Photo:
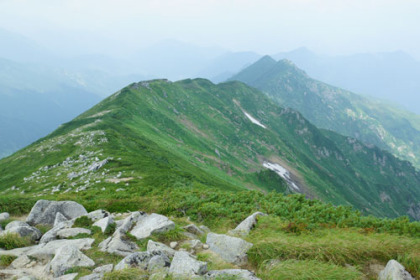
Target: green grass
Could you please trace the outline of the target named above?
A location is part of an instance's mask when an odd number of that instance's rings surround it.
[[[128,268],[126,269],[113,271],[104,274],[103,280],[137,280],[144,279],[145,272],[139,269],[133,268]]]
[[[0,268],[3,267],[8,267],[16,258],[15,256],[7,255],[1,255],[0,258]]]
[[[287,260],[274,263],[268,262],[262,265],[258,274],[263,280],[334,280],[338,279],[345,280],[358,280],[364,279],[362,273],[354,269],[347,268],[330,263],[326,263],[313,260]]]
[[[17,248],[26,247],[32,244],[30,238],[22,237],[15,233],[7,233],[5,234],[0,235],[0,248],[8,250]]]
[[[377,233],[367,232],[358,228],[349,228],[345,229],[335,228],[325,228],[316,230],[312,232],[306,232],[298,234],[287,232],[284,227],[287,223],[282,222],[280,219],[273,217],[261,217],[257,227],[247,239],[255,245],[248,251],[249,260],[254,266],[262,268],[268,260],[277,259],[284,261],[291,259],[301,261],[312,261],[331,264],[341,267],[349,264],[360,268],[361,272],[368,263],[373,260],[377,260],[384,264],[391,259],[400,259],[401,263],[414,275],[418,275],[418,267],[420,267],[420,260],[417,252],[420,252],[420,239],[400,236],[384,233]],[[416,254],[417,258],[413,258]]]
[[[77,218],[74,223],[73,226],[75,228],[90,228],[93,224],[94,223],[91,219],[86,216],[82,216],[78,218]]]

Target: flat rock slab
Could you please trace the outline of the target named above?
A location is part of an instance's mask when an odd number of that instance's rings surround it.
[[[82,228],[66,228],[58,231],[57,234],[58,237],[63,239],[67,238],[74,237],[80,234],[86,234],[90,235],[91,233],[92,232],[88,229]]]
[[[222,234],[208,233],[206,242],[210,246],[208,248],[217,254],[226,261],[236,265],[243,265],[247,263],[247,251],[254,245],[240,238],[230,236]]]
[[[155,213],[148,215],[143,215],[139,217],[134,228],[129,232],[139,240],[141,240],[150,237],[154,233],[160,233],[165,232],[171,230],[175,228],[175,223],[164,216]]]
[[[26,220],[27,223],[31,225],[44,224],[53,226],[55,219],[58,212],[62,214],[66,219],[71,219],[79,217],[87,214],[86,209],[81,205],[73,201],[58,201],[38,200],[31,210]]]

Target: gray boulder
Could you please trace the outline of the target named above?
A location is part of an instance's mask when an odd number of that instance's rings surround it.
[[[96,221],[93,225],[94,226],[100,227],[102,232],[104,233],[108,227],[109,225],[114,224],[114,221],[112,217],[110,216],[103,218]]]
[[[9,219],[10,217],[9,213],[5,212],[4,213],[0,213],[0,222],[2,222]]]
[[[260,280],[254,273],[248,270],[238,269],[226,269],[224,270],[217,270],[209,271],[206,275],[205,273],[204,279],[222,279],[230,277],[234,277],[234,279],[241,280]]]
[[[404,267],[400,263],[395,260],[390,260],[387,264],[384,270],[380,271],[378,279],[381,280],[415,280],[415,278],[411,276],[409,272],[406,271]]]
[[[149,215],[143,215],[139,217],[135,226],[130,233],[134,236],[139,240],[144,239],[150,237],[154,233],[161,233],[175,228],[175,223],[164,216],[154,213]]]
[[[164,244],[159,242],[155,242],[151,240],[149,240],[147,246],[147,251],[153,251],[157,250],[165,252],[166,255],[171,258],[175,255],[176,251],[173,249]]]
[[[31,239],[33,241],[39,240],[40,239],[42,235],[40,231],[36,228],[31,226],[24,222],[18,221],[13,221],[6,226],[5,231],[2,232],[1,235],[12,233],[19,235],[21,237],[27,237]]]
[[[89,258],[80,251],[76,246],[66,245],[57,250],[57,252],[54,257],[47,265],[44,272],[52,273],[54,277],[58,277],[62,275],[69,269],[75,267],[91,267],[95,265],[94,261]]]
[[[57,214],[59,212],[67,219],[71,219],[79,217],[87,214],[86,209],[81,205],[75,202],[71,201],[56,201],[40,200],[35,203],[27,218],[26,222],[31,225],[44,224],[49,225],[53,225]]]
[[[133,253],[134,251],[138,250],[138,245],[133,242],[129,240],[128,239],[123,233],[117,232],[113,234],[113,236],[106,239],[99,244],[99,247],[101,251],[119,255],[124,257],[129,255]]]
[[[189,224],[191,225],[188,225],[184,227],[183,228],[188,232],[194,234],[198,236],[204,235],[205,233],[204,231],[195,225],[193,224]]]
[[[28,224],[22,221],[13,221],[9,223],[5,226],[5,230],[6,230],[17,227],[25,226],[29,226]]]
[[[170,262],[169,258],[161,251],[159,251],[155,250],[157,251],[138,252],[131,254],[127,256],[120,262],[115,266],[115,270],[121,270],[127,268],[134,267],[146,270],[148,269],[149,263],[152,258],[156,256],[162,256],[163,260],[165,260],[166,264],[166,266],[169,266]]]
[[[188,277],[191,277],[205,274],[207,271],[207,263],[199,261],[193,258],[186,252],[179,251],[175,253],[175,254],[169,269],[169,273],[177,277],[183,277],[183,279],[188,279]]]
[[[232,263],[236,265],[243,265],[247,263],[247,251],[254,245],[240,238],[228,236],[229,235],[218,234],[212,233],[208,233],[206,242],[209,246],[209,249],[216,253],[223,259],[228,262]]]
[[[77,235],[82,234],[91,234],[91,230],[83,228],[66,228],[59,230],[57,233],[57,237],[64,239],[77,236]]]
[[[248,235],[252,228],[256,225],[258,216],[265,216],[267,215],[261,212],[256,212],[248,217],[243,221],[233,230],[229,231],[229,234],[236,235],[241,235],[243,236]]]

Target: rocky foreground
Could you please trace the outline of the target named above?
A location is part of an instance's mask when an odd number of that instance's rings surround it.
[[[182,228],[182,241],[166,241],[167,245],[152,239],[158,235],[176,231],[177,225],[167,217],[156,213],[148,214],[143,212],[119,213],[109,213],[103,210],[98,210],[88,213],[82,205],[72,201],[55,201],[39,200],[34,206],[25,221],[10,221],[4,229],[0,228],[0,238],[23,238],[33,245],[8,250],[0,249],[0,257],[12,260],[5,269],[0,269],[0,279],[54,279],[71,280],[76,278],[86,280],[109,279],[118,279],[118,271],[130,270],[130,273],[137,273],[140,279],[232,279],[255,280],[260,279],[249,268],[247,252],[254,245],[241,238],[248,235],[257,222],[257,217],[265,214],[258,212],[248,217],[234,229],[225,234],[212,233],[206,226],[187,225]],[[397,262],[391,259],[385,268],[378,276],[379,280],[397,279],[408,280],[415,279]],[[208,270],[209,262],[197,259],[197,252],[209,251],[212,261],[229,264],[230,269]],[[101,252],[119,259],[118,263],[103,264],[103,256],[96,259],[88,257],[83,251],[95,248]],[[93,231],[99,231],[109,236],[102,240],[95,240]],[[82,276],[76,271],[81,268],[89,268],[91,274]],[[10,219],[9,213],[0,213],[0,222]],[[147,241],[146,250],[140,250],[139,241]],[[43,235],[39,228],[48,229]]]

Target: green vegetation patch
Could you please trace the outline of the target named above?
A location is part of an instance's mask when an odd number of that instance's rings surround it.
[[[364,279],[363,274],[355,269],[340,266],[330,263],[325,263],[313,260],[286,260],[284,261],[268,261],[259,269],[259,277],[265,280],[331,280],[339,279],[344,280],[353,280]]]
[[[31,245],[31,240],[28,238],[19,236],[18,234],[14,233],[8,233],[0,235],[0,248],[7,250],[24,247]]]

